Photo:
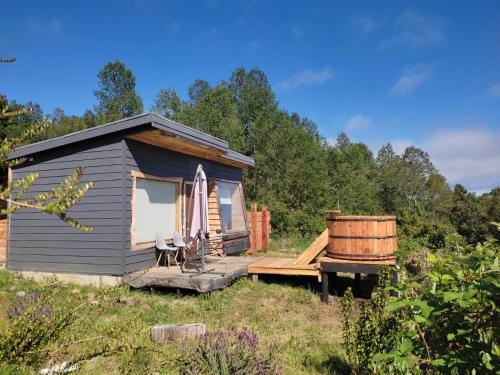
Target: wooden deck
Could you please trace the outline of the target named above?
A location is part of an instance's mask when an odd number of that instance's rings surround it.
[[[255,262],[256,258],[246,257],[239,257],[227,256],[222,258],[207,256],[207,269],[213,269],[212,271],[204,273],[197,272],[196,267],[200,266],[199,262],[187,266],[184,273],[178,266],[152,268],[143,273],[137,273],[124,276],[123,281],[131,286],[135,288],[152,287],[157,287],[194,290],[201,293],[208,292],[219,289],[223,289],[227,287],[237,279],[244,276],[248,275],[247,268],[248,265]]]
[[[296,258],[262,258],[248,265],[248,273],[253,275],[266,274],[300,276],[312,276],[320,278],[320,273],[315,263],[309,264],[296,264]]]

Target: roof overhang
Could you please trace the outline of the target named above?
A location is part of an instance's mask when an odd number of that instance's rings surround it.
[[[229,149],[229,145],[226,141],[165,118],[154,113],[147,113],[73,133],[40,142],[20,147],[9,153],[9,159],[13,159],[25,157],[48,150],[107,135],[121,132],[126,133],[126,137],[133,140],[153,145],[174,151],[242,168],[255,165],[253,159]]]

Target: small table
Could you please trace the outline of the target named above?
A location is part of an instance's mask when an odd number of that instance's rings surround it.
[[[355,273],[355,285],[358,286],[360,281],[361,274],[378,274],[380,268],[387,265],[392,266],[396,266],[396,259],[373,261],[347,260],[325,257],[320,257],[318,260],[322,283],[322,292],[321,301],[327,303],[329,298],[329,279],[330,273],[333,279],[337,277],[337,272],[350,273]],[[393,280],[396,282],[400,276],[395,269],[393,275]]]

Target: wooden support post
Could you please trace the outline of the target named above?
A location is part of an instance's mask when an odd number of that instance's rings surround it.
[[[323,272],[321,273],[322,279],[322,293],[321,298],[322,302],[327,303],[328,303],[329,299],[329,276],[327,272]]]
[[[251,241],[251,253],[255,253],[258,251],[257,246],[257,204],[255,203],[251,203],[251,214],[250,216],[253,229]]]
[[[263,207],[261,212],[262,232],[262,249],[267,252],[268,246],[268,233],[267,216],[268,218],[267,212],[268,214],[267,208]]]
[[[355,273],[355,284],[354,286],[356,293],[360,293],[360,288],[361,274],[359,273]]]
[[[258,280],[258,274],[252,274],[252,280],[253,282],[257,282]]]
[[[392,284],[393,286],[397,284],[398,283],[400,279],[400,275],[396,267],[394,267],[392,271]],[[400,298],[400,292],[398,291],[391,291],[391,295],[396,297],[399,298]]]

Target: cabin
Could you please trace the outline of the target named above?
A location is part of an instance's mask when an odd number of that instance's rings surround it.
[[[227,142],[220,139],[152,113],[147,113],[133,117],[21,147],[8,154],[10,159],[23,158],[23,162],[9,170],[9,179],[16,180],[34,171],[40,175],[26,197],[50,190],[80,166],[84,168],[82,182],[93,182],[93,188],[67,212],[70,216],[93,228],[93,232],[85,233],[72,227],[53,216],[28,208],[23,208],[9,215],[5,222],[5,230],[0,229],[0,247],[5,240],[6,266],[11,270],[78,274],[119,276],[151,267],[156,263],[157,254],[154,240],[157,232],[169,239],[174,232],[186,233],[192,183],[198,164],[202,164],[208,179],[211,235],[209,248],[212,253],[238,254],[250,248],[249,233],[242,186],[242,169],[255,165],[253,159],[230,150]]]

